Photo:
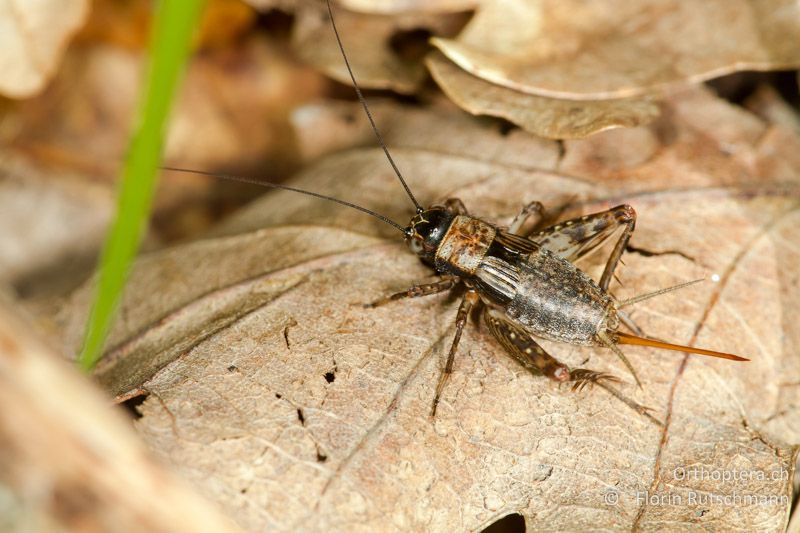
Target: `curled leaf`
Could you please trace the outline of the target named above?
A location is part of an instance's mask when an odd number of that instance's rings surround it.
[[[88,11],[88,2],[84,0],[48,0],[36,2],[27,2],[16,0],[1,0],[0,5],[0,70],[3,74],[0,78],[0,93],[13,98],[26,98],[34,95],[43,88],[53,74],[69,39],[79,28],[84,21]]]
[[[434,38],[431,42],[452,61],[475,76],[519,92],[556,98],[593,100],[621,98],[653,93],[666,87],[705,80],[740,70],[775,70],[800,66],[800,7],[793,0],[650,0],[639,2],[612,0],[585,2],[578,0],[509,0],[483,3],[472,20],[456,39]]]
[[[488,82],[470,74],[448,60],[438,51],[426,58],[426,64],[434,79],[448,96],[459,106],[473,114],[494,116],[504,118],[532,133],[546,138],[559,139],[584,137],[603,130],[618,127],[632,127],[645,124],[658,116],[658,106],[648,98],[632,98],[611,100],[585,101],[557,99],[527,94]]]

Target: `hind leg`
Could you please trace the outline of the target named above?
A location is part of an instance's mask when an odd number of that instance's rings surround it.
[[[558,223],[531,235],[527,237],[549,251],[572,262],[578,260],[604,243],[622,226],[623,231],[610,255],[599,283],[600,287],[606,290],[615,270],[635,228],[636,214],[633,208],[628,205],[621,205],[602,212],[596,213]]]
[[[484,314],[486,323],[489,329],[509,354],[527,369],[537,375],[544,375],[557,382],[571,382],[573,391],[579,391],[590,385],[597,385],[638,413],[647,418],[657,425],[663,424],[649,413],[650,409],[637,403],[620,393],[612,384],[619,382],[618,378],[610,374],[581,368],[571,370],[546,352],[528,333],[506,319],[501,313],[487,308]]]
[[[485,312],[485,321],[490,331],[512,357],[534,374],[540,374],[558,382],[573,382],[573,390],[579,390],[592,383],[597,383],[601,381],[617,381],[619,380],[610,374],[583,369],[570,369],[545,351],[528,332],[506,319],[501,313],[490,309]]]

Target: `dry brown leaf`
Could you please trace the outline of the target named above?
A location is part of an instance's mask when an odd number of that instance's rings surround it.
[[[468,73],[447,59],[438,51],[426,57],[426,64],[434,79],[448,97],[458,105],[472,114],[493,116],[506,119],[534,134],[552,139],[580,138],[605,130],[618,127],[632,127],[648,123],[659,115],[658,107],[650,98],[633,98],[612,100],[582,101],[557,99],[527,94],[488,82]]]
[[[795,107],[791,105],[783,99],[775,88],[768,85],[761,85],[756,90],[744,103],[747,108],[766,120],[774,124],[785,127],[791,131],[800,132],[800,115]]]
[[[209,168],[234,159],[244,166],[269,160],[271,168],[285,170],[294,166],[297,158],[290,135],[286,135],[290,111],[301,103],[320,95],[326,87],[324,77],[286,58],[284,47],[269,39],[253,36],[232,48],[212,51],[197,57],[190,65],[177,101],[167,144],[167,159],[189,166]],[[0,141],[53,166],[69,168],[91,173],[109,174],[121,164],[136,103],[142,71],[142,55],[121,47],[98,45],[72,50],[53,86],[46,93],[6,111],[0,132]]]
[[[449,13],[465,11],[474,9],[482,0],[340,0],[336,3],[347,9],[364,13],[374,13],[391,14],[415,12],[444,13]]]
[[[34,284],[37,292],[54,289],[54,284],[73,274],[82,282],[90,271],[113,206],[112,181],[121,166],[141,81],[142,54],[124,47],[85,44],[70,50],[57,77],[44,93],[27,101],[8,103],[0,121],[0,156],[7,179],[0,185],[3,207],[0,215],[0,281],[16,283],[27,295]],[[293,108],[323,93],[329,82],[314,70],[286,57],[286,46],[256,35],[245,39],[232,48],[211,50],[195,58],[189,67],[172,119],[166,150],[167,162],[192,168],[216,168],[233,160],[242,168],[268,168],[270,179],[283,178],[297,170],[300,160],[289,121]],[[174,176],[162,181],[155,207],[156,223],[152,229],[157,241],[183,235],[195,225],[206,225],[224,202],[240,201],[234,193],[220,194],[216,181],[190,176]],[[182,208],[180,221],[170,213]],[[164,229],[163,217],[168,219],[169,228]]]
[[[339,6],[346,9],[363,13],[384,14],[391,14],[415,12],[442,13],[449,13],[469,10],[475,7],[481,0],[339,0],[333,2],[334,7]],[[297,0],[244,0],[249,4],[262,11],[267,11],[271,9],[279,9],[286,12],[294,12],[297,8]]]
[[[4,300],[0,312],[0,449],[0,493],[0,527],[5,531],[237,531],[234,525],[211,505],[193,493],[186,484],[155,462],[125,420],[109,406],[108,402],[81,377],[42,345],[12,311],[9,303]]]
[[[0,93],[11,98],[24,98],[32,96],[42,90],[53,74],[69,39],[79,28],[84,21],[88,11],[88,0],[47,0],[35,2],[20,0],[0,0],[0,73]]]
[[[533,139],[527,135],[491,121],[477,122],[466,114],[457,112],[458,108],[447,99],[441,98],[430,107],[423,108],[398,106],[386,100],[370,98],[369,105],[377,123],[391,125],[382,129],[382,134],[390,145],[398,143],[407,148],[429,149],[445,153],[456,153],[462,151],[465,141],[482,142],[482,148],[471,157],[487,161],[497,159],[528,167],[552,168],[556,163],[558,156],[557,144],[545,139]],[[348,148],[359,147],[374,147],[375,136],[361,107],[348,102],[325,100],[299,108],[292,116],[292,125],[296,134],[299,150],[304,160],[311,161],[321,156]],[[492,131],[501,131],[505,134],[501,137],[486,134]],[[434,119],[440,120],[437,126],[432,128],[431,124]]]
[[[256,22],[257,13],[253,8],[238,0],[214,0],[207,5],[204,12],[196,40],[200,47],[205,49],[223,47],[240,39],[253,27]]]
[[[267,11],[273,9],[278,9],[288,13],[293,13],[297,7],[297,0],[243,0],[248,4],[261,11]]]
[[[521,370],[483,329],[467,330],[436,420],[427,417],[443,354],[450,340],[456,301],[438,296],[366,310],[360,305],[431,275],[407,250],[393,229],[353,211],[289,193],[268,194],[239,218],[240,232],[192,243],[144,258],[136,267],[100,378],[115,394],[141,388],[147,395],[137,427],[157,454],[177,467],[248,529],[341,530],[354,528],[476,530],[511,512],[520,512],[532,529],[570,530],[595,528],[780,530],[788,519],[798,432],[800,362],[798,255],[800,140],[701,90],[668,100],[666,115],[649,127],[603,132],[589,139],[565,142],[563,158],[555,162],[548,154],[557,146],[517,132],[508,137],[488,125],[465,125],[463,115],[431,114],[385,111],[396,158],[419,198],[426,203],[457,194],[476,215],[506,223],[522,203],[536,199],[550,206],[568,205],[567,217],[628,201],[641,215],[615,294],[622,298],[696,277],[718,275],[718,280],[640,304],[634,318],[652,335],[752,357],[743,364],[626,348],[646,387],[622,386],[623,393],[652,408],[663,429],[599,389],[576,394]],[[354,200],[404,222],[412,210],[379,150],[350,150],[306,170],[293,184]],[[622,366],[606,351],[546,343],[547,349],[568,364],[608,370],[630,382]],[[77,347],[88,300],[84,289],[63,310],[66,352]],[[681,498],[681,504],[656,504],[644,496]],[[603,258],[595,256],[582,266],[597,275]],[[775,498],[763,504],[743,504],[737,497]],[[406,120],[418,121],[420,130],[399,134]],[[514,152],[503,152],[504,140],[519,144]],[[749,479],[717,480],[740,471]],[[532,153],[520,156],[526,138]],[[537,154],[550,163],[537,168]]]
[[[336,23],[353,70],[360,85],[365,88],[388,89],[407,94],[414,93],[427,76],[424,65],[419,61],[402,57],[392,48],[391,38],[399,31],[424,29],[439,35],[451,35],[463,25],[463,16],[434,13],[407,13],[391,16],[376,14],[356,13],[338,8],[335,13]],[[326,9],[320,5],[304,5],[297,13],[292,39],[294,48],[300,58],[337,80],[347,84],[351,82],[334,35]]]
[[[776,70],[800,65],[800,6],[792,0],[649,0],[645,1],[609,0],[586,2],[579,0],[506,0],[481,4],[475,16],[457,39],[434,38],[432,42],[452,61],[476,76],[517,91],[549,97],[592,100],[636,96],[672,85],[700,81],[740,70]]]
[[[89,43],[94,44],[105,43],[132,50],[142,51],[147,45],[151,22],[155,5],[144,2],[121,2],[114,0],[93,0],[87,21],[76,36],[76,43],[85,44]]]
[[[13,157],[5,151],[0,151],[0,218],[0,283],[12,284],[28,297],[33,284],[38,292],[73,290],[77,282],[69,283],[70,278],[89,269],[96,259],[96,253],[105,234],[105,228],[113,213],[113,197],[109,188],[87,182],[80,176],[44,170],[23,159]],[[81,283],[86,277],[81,275],[78,279]]]

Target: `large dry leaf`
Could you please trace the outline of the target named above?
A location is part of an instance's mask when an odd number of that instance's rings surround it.
[[[649,0],[645,1],[609,0],[586,2],[579,0],[504,0],[481,4],[475,16],[457,39],[434,38],[432,42],[451,60],[467,71],[490,82],[525,93],[568,99],[595,99],[618,98],[646,94],[663,87],[690,81],[695,82],[741,70],[774,70],[800,65],[800,6],[792,0]]]
[[[143,259],[135,270],[107,356],[97,375],[116,394],[148,394],[137,427],[158,455],[172,463],[249,529],[309,530],[392,529],[475,530],[513,511],[523,514],[530,528],[562,530],[615,528],[780,530],[788,519],[798,432],[800,348],[797,228],[800,220],[796,133],[771,125],[700,90],[668,101],[665,117],[646,127],[600,133],[588,140],[565,142],[563,156],[556,162],[557,146],[522,134],[506,137],[494,128],[440,111],[429,116],[400,109],[384,113],[395,154],[415,193],[426,203],[457,194],[475,214],[505,223],[524,202],[537,199],[572,216],[627,201],[641,216],[614,293],[622,298],[701,276],[716,280],[638,305],[634,318],[652,335],[752,357],[745,365],[628,347],[626,351],[646,386],[637,390],[619,362],[605,350],[546,343],[547,349],[567,364],[611,371],[625,380],[621,393],[647,406],[663,428],[599,389],[575,393],[522,370],[484,329],[468,328],[435,421],[426,416],[451,334],[456,301],[438,296],[365,310],[361,304],[425,278],[431,273],[408,253],[393,229],[354,211],[289,193],[268,194],[237,220],[241,231],[184,245]],[[403,222],[412,212],[379,149],[347,151],[309,168],[292,183],[357,201]],[[88,296],[84,289],[62,309],[67,352],[77,347]],[[658,505],[645,495],[681,498],[681,505]],[[598,254],[582,265],[595,275],[603,265]],[[737,497],[766,498],[763,504],[741,504]],[[402,133],[405,120],[418,123],[419,129]],[[519,144],[514,152],[503,152],[504,141]],[[747,474],[720,481],[735,471]]]
[[[3,74],[0,78],[0,93],[13,98],[23,98],[32,96],[41,90],[53,74],[67,42],[84,21],[88,10],[88,0],[42,0],[34,2],[22,0],[1,0],[0,5],[0,70]]]
[[[458,105],[473,114],[494,116],[504,118],[537,135],[553,139],[582,138],[597,132],[617,127],[632,127],[648,123],[658,115],[658,106],[648,98],[636,98],[590,101],[578,101],[549,98],[524,93],[491,83],[470,74],[448,60],[438,51],[426,58],[426,64],[434,79],[448,96]]]
[[[155,462],[120,413],[113,411],[101,394],[41,343],[11,309],[11,304],[4,300],[0,309],[0,480],[0,528],[6,531],[218,531],[238,531],[215,507],[193,493],[186,484]]]

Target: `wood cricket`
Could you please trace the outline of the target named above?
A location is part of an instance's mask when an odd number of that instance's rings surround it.
[[[622,308],[701,281],[697,280],[623,300],[616,299],[609,291],[609,285],[635,228],[636,214],[631,206],[623,205],[532,231],[524,231],[523,227],[536,227],[543,214],[543,204],[533,202],[524,207],[507,229],[470,215],[461,201],[454,198],[425,209],[415,198],[392,157],[373,118],[350,65],[334,20],[330,0],[326,0],[333,30],[356,93],[380,145],[416,210],[407,227],[362,206],[313,192],[243,177],[168,167],[164,170],[198,173],[302,193],[351,207],[377,218],[402,232],[410,249],[440,277],[438,281],[414,286],[371,303],[370,308],[398,300],[437,294],[463,285],[466,289],[455,318],[455,333],[433,396],[431,416],[435,415],[442,392],[451,373],[463,330],[472,311],[479,311],[490,332],[509,354],[529,371],[557,382],[571,382],[574,390],[593,384],[620,381],[612,375],[583,368],[570,368],[545,351],[537,342],[538,338],[578,345],[607,347],[622,361],[641,388],[641,383],[633,367],[618,346],[622,344],[639,345],[742,361],[749,360],[736,355],[669,343],[646,337]],[[597,283],[573,263],[620,233]],[[632,332],[619,331],[622,324]],[[646,409],[626,401],[637,410]]]

